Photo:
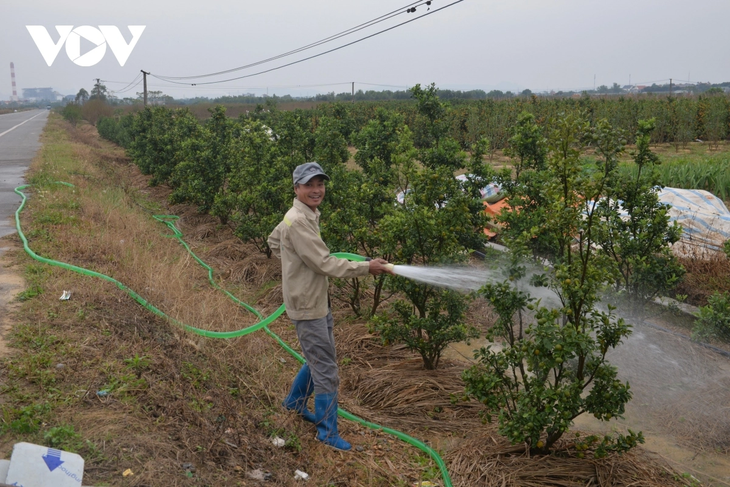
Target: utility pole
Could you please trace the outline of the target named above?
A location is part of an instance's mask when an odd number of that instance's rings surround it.
[[[672,80],[670,77],[669,91],[669,95],[671,98],[672,94]]]
[[[146,108],[147,104],[148,94],[147,89],[147,75],[150,73],[143,70],[140,71],[143,73],[143,103]]]
[[[354,103],[355,99],[355,93],[354,80],[352,83],[352,103]]]

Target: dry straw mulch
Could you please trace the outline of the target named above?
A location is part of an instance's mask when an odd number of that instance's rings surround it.
[[[655,487],[685,484],[677,481],[677,473],[640,448],[621,455],[614,454],[602,459],[576,458],[570,440],[562,439],[556,445],[555,454],[547,456],[531,456],[522,446],[512,447],[501,438],[493,434],[474,437],[461,442],[445,456],[455,480],[454,487],[480,486],[489,487],[580,487],[588,486],[605,487],[633,486],[638,487]]]

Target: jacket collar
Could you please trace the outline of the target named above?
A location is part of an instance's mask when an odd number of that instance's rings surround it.
[[[301,212],[309,219],[318,220],[320,213],[318,209],[313,212],[307,205],[295,198],[293,202],[293,206]]]

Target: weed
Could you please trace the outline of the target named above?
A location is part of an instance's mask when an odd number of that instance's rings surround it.
[[[439,467],[428,455],[424,454],[418,454],[411,457],[412,462],[418,465],[423,469],[421,475],[421,480],[425,480],[429,481],[439,479],[441,478],[441,473]]]
[[[730,293],[716,293],[708,298],[708,305],[700,307],[698,312],[696,321],[693,330],[693,338],[697,340],[703,340],[709,338],[716,338],[727,342],[730,341]]]
[[[673,475],[673,479],[676,481],[681,481],[686,482],[686,487],[700,487],[702,484],[698,479],[691,474],[686,472],[679,475]]]
[[[81,438],[79,434],[75,432],[74,426],[69,424],[52,427],[44,433],[43,438],[46,444],[50,447],[73,452],[77,452],[81,444]]]
[[[33,404],[17,408],[13,408],[7,405],[2,405],[2,425],[0,431],[7,432],[7,431],[19,434],[28,434],[38,432],[43,421],[47,419],[52,407],[47,403],[41,404]]]
[[[135,354],[135,356],[124,360],[127,367],[137,372],[138,378],[142,371],[148,368],[150,364],[150,359],[146,356],[139,356],[139,354]]]
[[[52,241],[52,238],[48,228],[42,227],[38,227],[29,230],[26,232],[26,236],[33,241],[39,240],[43,241],[48,242]]]
[[[189,402],[189,405],[191,408],[193,410],[200,413],[207,412],[213,408],[213,403],[206,401],[201,401],[194,399]]]
[[[209,381],[210,376],[209,372],[204,372],[194,364],[190,362],[183,362],[182,372],[181,373],[182,377],[188,380],[195,388],[199,388],[203,386],[205,382]]]
[[[101,389],[111,393],[113,392],[118,394],[123,399],[128,398],[130,393],[148,389],[148,384],[146,379],[140,377],[136,374],[127,374],[119,376],[112,375]]]
[[[49,209],[44,211],[39,212],[36,216],[36,224],[41,225],[60,225],[69,223],[75,221],[75,217],[66,215],[64,212],[56,210],[51,210]]]
[[[38,285],[33,285],[17,294],[17,299],[20,301],[27,301],[42,294],[43,294],[43,289]]]

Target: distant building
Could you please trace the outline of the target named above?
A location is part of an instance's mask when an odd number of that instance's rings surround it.
[[[23,88],[23,98],[28,100],[35,101],[39,101],[43,100],[54,101],[57,99],[56,94],[53,89],[49,87],[50,88]]]

